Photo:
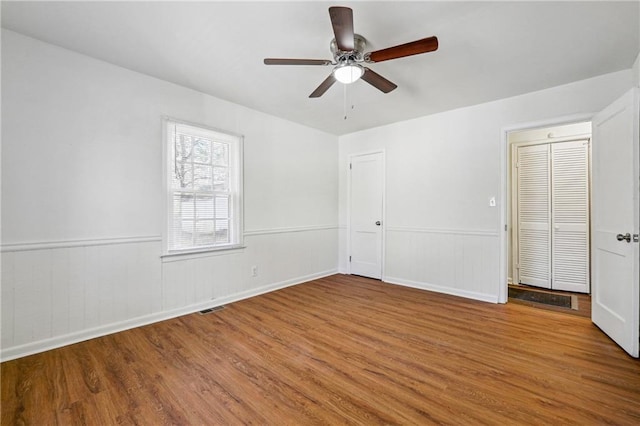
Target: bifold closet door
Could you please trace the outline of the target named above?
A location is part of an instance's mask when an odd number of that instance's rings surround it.
[[[518,191],[517,215],[518,225],[518,259],[519,283],[552,289],[588,293],[590,289],[589,235],[589,140],[581,140],[549,144],[522,146],[517,148],[516,168]]]
[[[551,182],[550,161],[550,150],[549,145],[518,146],[516,164],[518,192],[517,206],[518,220],[518,256],[519,282],[525,284],[551,289],[551,223],[550,186]]]
[[[583,140],[551,144],[551,173],[552,179],[551,186],[552,240],[552,289],[588,293],[590,271],[589,262],[589,140]]]

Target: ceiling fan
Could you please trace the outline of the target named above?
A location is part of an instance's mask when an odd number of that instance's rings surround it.
[[[354,33],[352,8],[344,7],[329,7],[329,13],[335,37],[330,44],[330,49],[333,55],[333,60],[311,59],[264,58],[264,65],[311,65],[334,66],[332,73],[309,95],[310,99],[322,96],[336,81],[346,84],[353,83],[360,78],[385,93],[391,92],[398,86],[362,64],[367,64],[379,62],[435,51],[438,47],[438,39],[434,36],[395,46],[371,52],[365,53],[366,41],[364,37]]]

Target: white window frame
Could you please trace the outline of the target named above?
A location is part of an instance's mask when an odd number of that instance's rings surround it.
[[[164,116],[162,121],[163,135],[163,194],[164,204],[162,245],[163,249],[162,257],[224,251],[243,248],[243,147],[244,137],[238,134],[213,128],[208,126]],[[213,136],[214,140],[229,144],[230,189],[229,193],[231,198],[229,208],[231,209],[229,230],[230,238],[230,243],[221,243],[204,246],[197,246],[181,249],[170,249],[169,240],[170,240],[173,209],[173,194],[172,181],[175,164],[173,153],[173,130],[177,126],[193,127],[196,132],[201,131]],[[211,194],[216,194],[212,189]]]

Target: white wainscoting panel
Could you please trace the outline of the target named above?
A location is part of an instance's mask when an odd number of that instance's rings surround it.
[[[220,305],[337,273],[338,226],[331,225],[249,231],[245,238],[245,248],[241,249],[162,261],[160,238],[149,238],[80,242],[6,245],[2,249],[1,351],[0,358],[4,361],[126,329]],[[258,274],[251,275],[254,265]]]
[[[261,286],[276,282],[288,282],[302,276],[306,276],[310,273],[337,271],[338,229],[336,225],[328,227],[322,227],[310,228],[305,231],[282,229],[278,233],[259,231],[251,231],[245,233],[246,254],[243,272],[248,279],[250,287]],[[257,266],[257,277],[251,277],[251,267]]]
[[[245,248],[236,250],[189,258],[182,261],[169,260],[162,264],[163,286],[163,310],[170,310],[199,303],[210,300],[212,306],[233,294],[248,294],[257,289],[277,288],[332,274],[337,272],[337,226],[325,226],[321,227],[291,228],[279,228],[245,231]],[[252,267],[256,268],[256,276],[252,275]]]
[[[160,241],[152,242],[89,245],[85,246],[70,245],[66,247],[21,249],[17,251],[3,251],[2,256],[2,353],[11,348],[45,340],[57,336],[71,335],[75,333],[149,314],[160,311]]]
[[[219,298],[243,290],[237,285],[241,282],[240,269],[242,252],[235,251],[216,253],[210,256],[191,258],[181,261],[163,262],[162,267],[162,297],[164,310],[171,310]]]
[[[415,228],[388,227],[387,231],[386,258],[386,275],[383,281],[470,298],[497,303],[499,292],[499,261],[498,254],[499,237],[497,232],[465,230],[447,230]]]

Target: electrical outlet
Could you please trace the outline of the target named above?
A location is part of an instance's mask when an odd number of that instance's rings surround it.
[[[491,197],[489,201],[489,206],[491,207],[495,207],[496,205],[496,199],[495,197]]]
[[[256,267],[255,265],[251,267],[251,273],[252,277],[256,277],[258,274],[257,265]]]

